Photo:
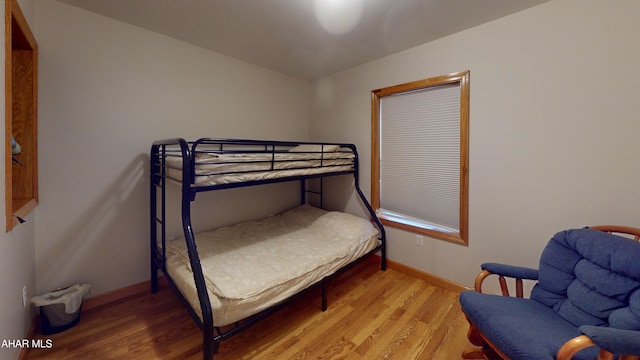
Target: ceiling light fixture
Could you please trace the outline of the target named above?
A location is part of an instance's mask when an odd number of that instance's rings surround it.
[[[322,27],[328,32],[337,35],[345,34],[353,30],[360,20],[363,8],[363,0],[314,0],[314,8],[316,18]]]

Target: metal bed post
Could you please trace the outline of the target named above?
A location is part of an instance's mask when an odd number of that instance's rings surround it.
[[[159,181],[159,168],[158,163],[159,161],[158,146],[153,145],[151,150],[150,165],[150,251],[151,288],[151,293],[156,293],[158,290],[158,269],[156,256],[157,248],[156,244],[157,240],[157,188]]]
[[[213,315],[200,263],[194,259],[199,259],[195,243],[195,239],[191,223],[190,214],[191,201],[185,201],[183,197],[182,216],[184,234],[187,241],[187,248],[189,253],[194,253],[196,257],[190,256],[190,262],[194,276],[199,301],[201,306],[202,318],[202,322],[201,326],[203,333],[203,359],[212,359],[217,350],[217,344],[214,340]],[[190,196],[189,191],[182,196]]]
[[[382,224],[370,204],[367,200],[359,186],[359,157],[355,145],[349,145],[349,148],[351,148],[355,156],[354,161],[354,177],[355,189],[360,198],[367,209],[371,217],[376,224],[380,232],[380,240],[382,244],[381,250],[381,270],[385,271],[387,263],[386,254],[386,233],[384,228]]]
[[[182,179],[186,179],[181,185],[182,195],[181,203],[183,232],[185,237],[195,284],[201,309],[202,320],[195,318],[203,333],[203,358],[207,360],[212,359],[218,348],[218,342],[214,336],[213,315],[209,298],[197,251],[191,220],[191,203],[195,198],[195,191],[191,186],[193,166],[188,143],[183,139],[169,139],[155,142],[152,147],[150,161],[150,224],[151,272],[151,289],[153,293],[158,292],[158,269],[162,269],[166,273],[164,265],[166,232],[166,176],[164,158],[166,154],[166,146],[179,145],[183,163],[182,170]],[[158,219],[158,186],[161,192],[161,217]],[[158,253],[158,236],[161,236],[162,254]],[[158,223],[162,232],[158,235]]]
[[[299,180],[301,181],[300,198],[300,204],[306,204],[304,203],[314,204],[310,201],[309,194],[317,195],[319,198],[319,205],[314,205],[324,210],[323,195],[323,176],[318,178],[311,178]],[[313,186],[307,187],[307,182],[310,182],[312,180],[319,180],[319,190],[312,190]]]
[[[324,178],[322,177],[319,178],[320,184],[320,188],[319,192],[320,198],[320,208],[324,209],[324,205],[323,201],[324,197],[323,188],[323,182]]]
[[[194,180],[193,174],[195,170],[195,148],[197,144],[193,145],[193,152],[189,150],[189,146],[185,140],[180,139],[179,142],[181,148],[182,158],[182,219],[183,229],[189,255],[190,263],[194,278],[201,310],[202,319],[201,328],[203,332],[203,359],[207,360],[212,359],[218,348],[218,342],[214,340],[213,314],[200,262],[191,221],[191,204],[195,197],[195,190],[191,188]],[[184,179],[190,179],[190,181],[184,181]]]

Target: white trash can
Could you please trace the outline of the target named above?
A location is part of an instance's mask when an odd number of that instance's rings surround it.
[[[31,298],[33,304],[39,307],[40,313],[40,325],[42,334],[52,334],[60,332],[70,328],[76,325],[80,319],[81,308],[84,295],[90,290],[90,286],[86,284],[79,284]]]

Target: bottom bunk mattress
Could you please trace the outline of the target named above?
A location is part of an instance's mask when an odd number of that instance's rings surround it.
[[[245,222],[237,225],[196,234],[197,247],[213,312],[215,326],[224,326],[255,314],[290,297],[379,246],[378,231],[368,220],[349,214],[319,209],[308,205],[302,205],[284,213],[261,220]],[[167,241],[167,254],[166,263],[167,273],[198,315],[202,317],[184,238]]]

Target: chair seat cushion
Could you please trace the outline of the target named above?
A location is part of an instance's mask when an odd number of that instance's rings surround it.
[[[480,293],[475,291],[466,291],[460,294],[460,303],[464,312],[468,318],[487,338],[505,354],[513,359],[532,360],[554,359],[559,348],[567,341],[581,334],[577,327],[564,319],[554,310],[534,300]],[[597,358],[598,351],[597,347],[591,347],[576,354],[573,359],[593,359]]]

